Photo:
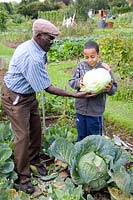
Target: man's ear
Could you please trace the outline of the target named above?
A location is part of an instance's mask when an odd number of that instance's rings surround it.
[[[41,33],[38,33],[36,37],[39,39],[40,39],[41,35]]]

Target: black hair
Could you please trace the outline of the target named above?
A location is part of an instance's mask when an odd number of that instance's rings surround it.
[[[84,49],[89,49],[94,48],[98,54],[99,52],[99,46],[95,41],[89,40],[85,43],[85,44],[83,48]]]

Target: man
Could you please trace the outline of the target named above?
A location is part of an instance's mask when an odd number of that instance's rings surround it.
[[[30,194],[34,193],[34,188],[31,182],[30,164],[35,165],[40,175],[46,175],[47,173],[45,167],[41,164],[39,155],[41,144],[41,122],[39,114],[38,105],[36,98],[35,92],[43,91],[44,90],[49,93],[62,96],[79,98],[85,96],[85,93],[72,93],[59,88],[52,85],[49,77],[45,68],[47,57],[47,53],[53,43],[53,40],[59,35],[59,31],[55,25],[48,21],[43,19],[37,19],[33,24],[32,31],[33,29],[33,38],[30,40],[23,43],[17,47],[10,62],[8,71],[4,78],[4,82],[2,90],[2,101],[3,107],[6,111],[10,119],[12,127],[14,134],[14,160],[19,179],[20,189]]]

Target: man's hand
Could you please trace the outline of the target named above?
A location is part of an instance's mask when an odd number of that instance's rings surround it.
[[[47,90],[45,91],[51,94],[62,96],[67,97],[82,98],[93,96],[95,96],[95,94],[93,94],[86,92],[81,92],[75,93],[64,90],[55,86],[52,85],[50,86],[44,90]]]
[[[79,92],[75,94],[75,98],[87,98],[92,97],[97,95],[98,94],[94,94],[86,92]]]

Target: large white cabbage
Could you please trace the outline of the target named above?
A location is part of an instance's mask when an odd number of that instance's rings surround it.
[[[111,82],[111,78],[110,74],[106,69],[102,68],[97,68],[99,69],[93,69],[85,73],[84,77],[83,78],[83,85],[80,90],[81,91],[89,92],[98,94],[99,93],[104,89],[105,89],[107,85]]]

